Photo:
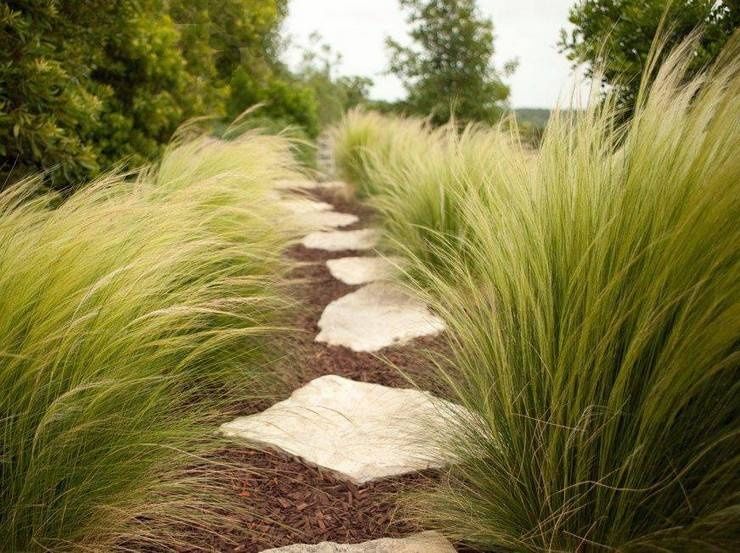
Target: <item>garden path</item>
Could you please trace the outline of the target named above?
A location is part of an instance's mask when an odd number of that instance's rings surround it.
[[[245,521],[247,541],[233,551],[285,553],[448,553],[456,550],[438,534],[427,532],[399,516],[393,492],[414,490],[440,478],[442,468],[451,461],[440,454],[435,442],[445,427],[448,414],[461,408],[417,386],[432,381],[429,361],[420,350],[446,351],[443,322],[395,280],[401,270],[401,259],[382,256],[376,249],[380,234],[373,226],[374,212],[351,198],[344,182],[284,182],[275,197],[307,228],[307,236],[288,253],[299,262],[296,293],[304,308],[298,326],[306,331],[293,338],[291,349],[301,352],[284,371],[292,393],[285,400],[222,425],[220,431],[234,443],[227,456],[238,464],[258,468],[251,475],[237,477],[240,493],[255,511],[255,517]],[[324,167],[332,165],[323,152]]]
[[[279,199],[311,231],[291,253],[293,257],[304,263],[306,286],[314,287],[306,304],[313,306],[312,321],[304,326],[312,333],[311,355],[305,357],[310,368],[288,398],[260,412],[225,423],[220,431],[241,447],[274,453],[279,457],[315,470],[335,486],[350,486],[347,499],[338,511],[335,506],[319,505],[319,516],[308,507],[312,498],[277,497],[285,512],[303,506],[308,523],[301,522],[300,540],[288,545],[285,536],[273,543],[266,535],[263,544],[282,546],[275,549],[247,546],[239,551],[270,551],[274,553],[386,552],[429,553],[456,551],[448,542],[435,533],[424,532],[405,521],[397,520],[396,506],[387,493],[400,489],[411,489],[439,476],[437,470],[449,463],[435,445],[449,413],[460,407],[410,385],[403,375],[405,368],[418,375],[426,368],[418,350],[423,346],[440,340],[445,325],[424,304],[394,280],[401,270],[401,259],[382,256],[376,249],[380,233],[372,226],[373,212],[348,198],[344,184],[309,182],[286,183]],[[356,514],[353,508],[353,493],[359,497],[368,489],[367,502],[358,501]],[[352,524],[373,529],[369,530],[339,532]],[[295,515],[282,521],[285,526],[297,524]],[[270,492],[281,496],[283,488],[278,486]],[[383,490],[384,497],[375,499],[376,490]],[[377,509],[366,504],[376,500]],[[261,530],[270,533],[269,525]]]

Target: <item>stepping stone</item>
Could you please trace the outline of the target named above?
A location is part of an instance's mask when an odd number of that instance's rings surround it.
[[[343,227],[353,224],[359,221],[359,217],[353,214],[342,213],[333,211],[322,211],[302,214],[297,217],[298,222],[308,229],[323,229]]]
[[[274,448],[301,458],[308,463],[331,470],[357,484],[448,464],[438,451],[436,441],[445,430],[450,413],[459,412],[461,407],[418,390],[392,388],[376,384],[358,382],[334,375],[328,375],[315,379],[295,392],[287,399],[258,414],[242,417],[221,426],[221,431],[225,436],[242,440],[253,446]]]
[[[293,198],[289,199],[284,199],[279,202],[281,207],[282,207],[291,213],[298,215],[313,213],[328,212],[333,210],[333,206],[329,203],[317,201],[306,198]]]
[[[377,245],[380,235],[379,231],[375,229],[359,229],[361,230],[345,231],[315,232],[308,235],[302,240],[302,244],[307,248],[331,251],[356,250],[366,250],[374,248]]]
[[[356,223],[359,219],[356,215],[336,212],[331,204],[300,197],[293,197],[289,199],[279,199],[279,205],[287,211],[295,216],[295,220],[307,230],[317,230],[347,226]]]
[[[424,303],[414,297],[399,285],[386,282],[376,282],[363,287],[330,303],[325,309],[318,323],[321,330],[315,340],[334,346],[344,346],[358,352],[374,352],[389,346],[402,344],[418,337],[437,334],[445,330],[445,324],[441,319],[431,313]]]
[[[315,545],[306,545],[300,544],[266,550],[262,553],[455,553],[455,548],[442,536],[435,532],[426,532],[403,538],[393,539],[387,538],[356,544],[341,544],[329,542],[325,542]]]
[[[344,283],[351,285],[359,285],[381,280],[389,280],[396,276],[399,272],[399,268],[403,262],[403,259],[399,257],[346,257],[337,259],[330,260],[326,263],[332,276]]]

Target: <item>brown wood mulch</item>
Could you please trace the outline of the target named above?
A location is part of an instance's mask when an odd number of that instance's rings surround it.
[[[211,536],[203,547],[223,552],[256,553],[265,549],[300,543],[310,544],[325,541],[344,543],[357,543],[384,537],[400,537],[421,531],[414,523],[404,518],[396,505],[398,494],[429,485],[440,477],[434,470],[378,481],[359,486],[341,479],[329,471],[307,465],[284,454],[236,448],[231,448],[220,453],[218,460],[227,463],[218,479],[243,505],[252,515],[243,515],[236,526],[230,513],[230,527],[224,528],[218,539]]]

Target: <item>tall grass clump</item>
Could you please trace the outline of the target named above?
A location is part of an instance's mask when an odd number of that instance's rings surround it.
[[[416,499],[414,511],[428,523],[485,551],[548,552],[560,551],[685,552],[736,550],[740,536],[740,390],[738,340],[740,313],[740,134],[740,47],[736,38],[716,66],[690,80],[685,78],[691,59],[691,41],[672,52],[661,67],[649,68],[634,116],[625,126],[611,97],[574,116],[552,118],[539,152],[501,167],[504,190],[479,182],[478,191],[453,207],[469,229],[463,258],[449,246],[445,273],[407,248],[430,297],[451,328],[454,368],[441,373],[454,397],[473,415],[452,414],[454,426],[442,445],[457,458],[444,482]],[[387,218],[399,217],[410,208],[401,205],[397,213],[388,208]]]
[[[393,247],[402,249],[439,273],[446,272],[454,254],[464,258],[466,244],[472,237],[468,223],[463,216],[463,206],[471,201],[478,201],[484,190],[486,195],[497,194],[499,203],[505,202],[510,189],[524,179],[531,157],[516,137],[515,128],[506,131],[503,126],[492,128],[473,124],[459,130],[455,122],[436,129],[420,119],[402,119],[354,110],[334,130],[335,155],[341,175],[355,185],[361,197],[366,197],[381,215],[386,234]]]
[[[294,233],[282,223],[268,192],[276,181],[296,174],[288,141],[250,133],[230,143],[201,138],[174,144],[159,166],[133,175],[109,174],[64,200],[40,190],[40,178],[28,179],[0,194],[0,421],[0,542],[6,551],[196,550],[189,537],[206,535],[235,508],[214,486],[200,458],[216,448],[215,427],[240,404],[261,392],[272,339],[276,334],[288,303],[282,296],[278,281],[284,269],[280,254]]]

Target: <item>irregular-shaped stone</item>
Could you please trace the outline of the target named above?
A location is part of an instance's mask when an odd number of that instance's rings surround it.
[[[307,229],[325,229],[343,227],[356,223],[360,220],[356,215],[331,211],[321,211],[317,212],[305,213],[297,216],[297,221]]]
[[[359,229],[361,230],[345,231],[314,232],[308,235],[302,240],[302,244],[307,248],[331,251],[356,250],[366,250],[374,248],[377,245],[380,235],[379,231],[375,229]]]
[[[446,429],[450,414],[459,412],[460,407],[418,390],[392,388],[376,384],[358,382],[333,375],[328,375],[316,379],[296,391],[287,399],[258,414],[242,417],[221,426],[222,433],[228,437],[244,440],[252,445],[272,447],[302,458],[308,463],[329,469],[358,484],[382,478],[445,465],[446,461],[439,452],[437,445],[439,437]]]
[[[431,313],[425,304],[413,296],[399,285],[387,282],[376,282],[363,287],[330,303],[325,309],[318,323],[321,331],[314,340],[336,346],[344,346],[358,352],[374,352],[389,346],[402,344],[418,337],[437,334],[445,330],[445,324],[440,318]]]
[[[293,214],[300,215],[311,213],[324,212],[332,211],[333,207],[331,204],[324,202],[317,201],[306,198],[295,197],[288,199],[284,199],[280,201],[280,206]]]
[[[393,539],[387,538],[356,544],[341,544],[329,542],[324,542],[314,545],[297,544],[263,551],[263,553],[455,553],[454,547],[442,536],[435,532],[424,532],[409,537]]]
[[[346,258],[333,259],[326,262],[328,268],[333,277],[349,285],[359,285],[381,280],[390,280],[400,272],[399,268],[403,262],[402,258],[396,257],[344,257]]]

